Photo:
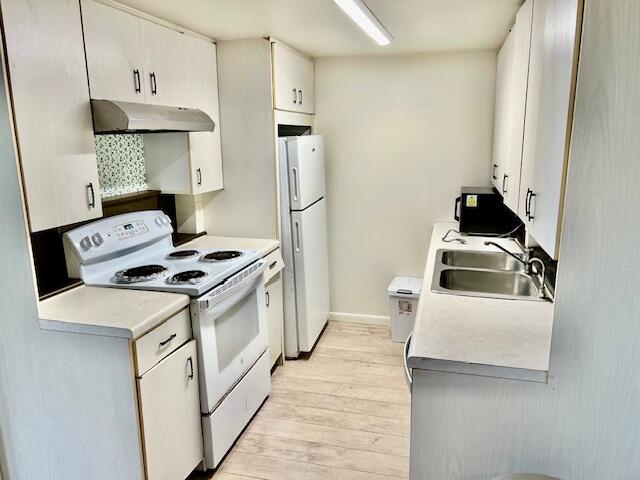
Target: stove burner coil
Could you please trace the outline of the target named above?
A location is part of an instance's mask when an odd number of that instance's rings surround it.
[[[200,252],[197,250],[190,249],[192,250],[181,250],[175,251],[167,255],[168,260],[169,259],[182,259],[191,258],[197,256]]]
[[[217,251],[206,254],[201,257],[201,261],[211,263],[215,262],[219,262],[231,260],[239,257],[243,255],[243,253],[239,251],[225,250],[223,251]]]
[[[115,281],[119,283],[127,284],[150,281],[162,277],[168,270],[167,268],[161,265],[153,264],[130,268],[119,271],[115,274]]]
[[[168,284],[177,285],[194,285],[199,283],[205,279],[208,275],[204,271],[198,270],[190,270],[186,271],[180,272],[168,278],[167,281]]]

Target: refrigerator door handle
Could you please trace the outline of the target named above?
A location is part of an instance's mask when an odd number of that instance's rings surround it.
[[[300,222],[298,221],[294,221],[295,235],[295,249],[296,253],[297,253],[301,252],[301,248],[300,227]]]
[[[298,175],[298,170],[295,166],[292,169],[292,175],[293,199],[294,201],[298,201],[299,194]]]

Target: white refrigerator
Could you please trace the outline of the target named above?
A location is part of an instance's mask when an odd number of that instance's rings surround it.
[[[281,245],[285,266],[283,273],[284,305],[284,340],[285,358],[297,358],[301,352],[311,352],[326,323],[329,311],[329,279],[326,216],[324,156],[324,144],[322,135],[307,135],[303,136],[280,138],[279,145],[281,216]]]

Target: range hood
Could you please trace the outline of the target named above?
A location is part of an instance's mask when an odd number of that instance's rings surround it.
[[[213,131],[215,127],[213,120],[204,112],[198,109],[152,105],[128,102],[105,100],[91,100],[91,105],[93,116],[94,132],[98,134],[119,133],[150,133],[173,132],[190,132]]]

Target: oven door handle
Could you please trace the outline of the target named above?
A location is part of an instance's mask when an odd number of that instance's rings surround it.
[[[236,277],[242,270],[232,276],[220,285],[215,288],[212,292],[196,300],[199,314],[209,311],[224,305],[223,311],[228,308],[227,304],[231,305],[237,301],[235,297],[239,300],[250,290],[255,287],[256,279],[261,278],[266,266],[266,261],[260,260],[256,262],[257,268],[243,279],[234,285],[233,282]],[[222,293],[217,293],[218,288],[222,287],[224,285],[229,285]],[[230,298],[235,301],[229,302]]]

